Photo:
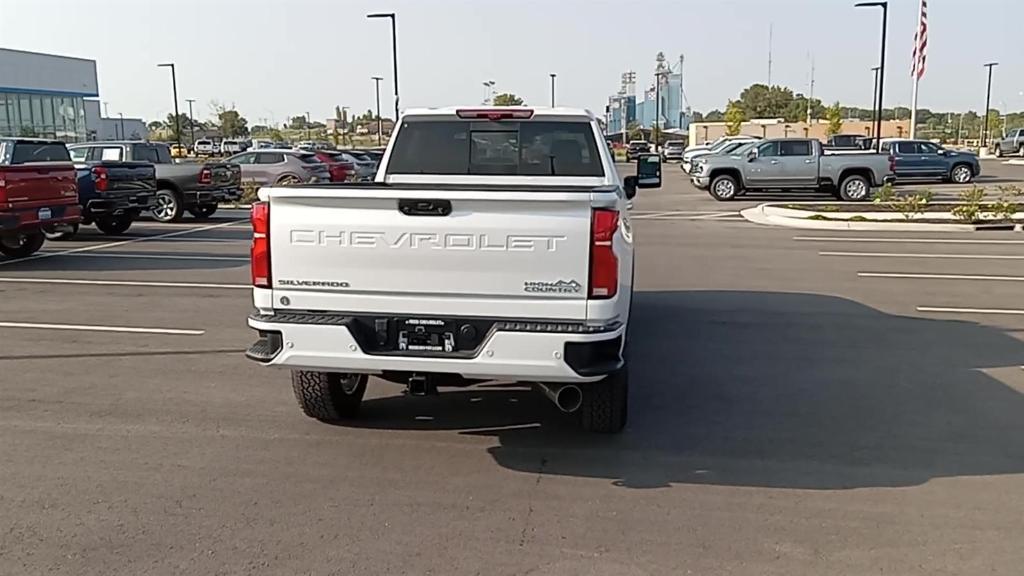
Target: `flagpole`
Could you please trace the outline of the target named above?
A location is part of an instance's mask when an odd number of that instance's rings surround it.
[[[915,46],[915,60],[913,64],[912,71],[913,79],[911,105],[910,128],[910,139],[916,139],[916,126],[918,102],[918,98],[919,80],[921,75],[918,69],[920,62],[920,56],[918,53],[918,46]],[[915,35],[915,44],[919,43],[919,37],[921,33],[920,17],[924,10],[924,4],[925,0],[919,0],[919,7],[918,14],[919,18]]]

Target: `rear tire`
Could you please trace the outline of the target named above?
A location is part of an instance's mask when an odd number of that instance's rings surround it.
[[[103,233],[107,235],[115,236],[123,234],[131,227],[133,220],[130,216],[110,216],[98,218],[94,225]]]
[[[1024,145],[1019,145],[1017,151],[1019,157],[1024,157]]]
[[[25,258],[37,252],[43,245],[45,241],[45,237],[43,231],[37,231],[24,234],[16,234],[0,237],[0,253],[11,258]]]
[[[159,189],[156,194],[151,212],[154,219],[160,222],[175,222],[181,219],[183,211],[183,199],[180,193],[174,190],[168,189]]]
[[[214,215],[218,208],[218,204],[203,204],[188,208],[188,212],[197,219],[205,219]]]
[[[841,183],[838,192],[841,200],[849,202],[859,202],[867,200],[870,196],[870,185],[868,181],[865,177],[855,174],[846,177]]]
[[[997,144],[996,144],[993,151],[995,156],[998,158],[1002,158],[1002,152],[1001,147]]]
[[[292,371],[291,375],[294,394],[304,414],[312,418],[325,422],[336,422],[356,416],[366,390],[367,375],[307,371]]]
[[[604,433],[618,433],[625,427],[628,415],[628,398],[629,376],[628,367],[624,365],[621,369],[617,370],[600,381],[583,385],[583,400],[580,409],[580,423],[583,429],[591,432]]]
[[[51,226],[43,229],[43,234],[46,240],[53,241],[67,241],[72,239],[78,233],[80,225],[76,223],[57,229]]]

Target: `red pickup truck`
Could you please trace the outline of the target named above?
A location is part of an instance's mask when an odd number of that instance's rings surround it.
[[[81,222],[81,211],[77,196],[77,173],[65,144],[61,141],[24,138],[0,138],[0,253],[13,258],[21,258],[31,255],[40,249],[45,239],[43,228],[56,225],[72,225]]]

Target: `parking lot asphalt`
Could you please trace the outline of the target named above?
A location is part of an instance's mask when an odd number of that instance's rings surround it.
[[[284,372],[261,369],[241,356],[253,337],[243,321],[250,308],[247,261],[249,229],[242,212],[227,211],[207,223],[140,223],[122,239],[87,232],[74,242],[46,244],[43,255],[23,262],[0,261],[0,367],[0,574],[415,574],[650,575],[673,574],[1019,574],[1024,559],[1024,308],[1019,297],[1024,275],[1024,235],[1000,232],[969,234],[822,233],[756,226],[735,215],[748,201],[722,204],[691,188],[668,167],[663,190],[642,190],[636,202],[637,282],[632,321],[630,424],[621,436],[605,437],[580,433],[549,401],[522,386],[481,386],[423,399],[405,399],[398,386],[373,380],[360,420],[332,427],[301,416]]]

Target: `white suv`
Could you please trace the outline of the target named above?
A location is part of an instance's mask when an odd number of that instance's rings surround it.
[[[373,183],[337,183],[263,189],[252,209],[252,274],[255,311],[247,322],[260,336],[246,354],[265,365],[290,369],[296,398],[307,415],[327,422],[353,416],[361,402],[369,374],[406,385],[409,396],[432,394],[441,386],[464,386],[487,380],[533,382],[564,411],[578,414],[585,429],[617,433],[626,423],[628,376],[624,352],[633,286],[633,235],[627,207],[637,188],[661,186],[660,162],[656,155],[641,156],[636,175],[621,180],[594,117],[587,111],[566,109],[482,108],[413,110],[403,115]]]

